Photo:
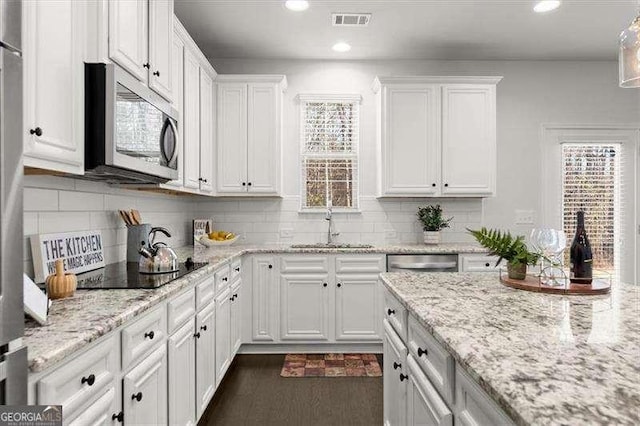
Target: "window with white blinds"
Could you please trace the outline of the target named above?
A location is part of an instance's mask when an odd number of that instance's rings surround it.
[[[359,134],[359,110],[360,96],[335,97],[330,99],[311,95],[300,95],[301,113],[301,209],[309,211],[324,209],[330,201],[335,211],[358,209],[358,156]]]
[[[594,268],[615,272],[619,265],[619,252],[618,242],[622,224],[622,175],[622,152],[620,144],[610,143],[564,143],[562,147],[563,187],[562,193],[563,209],[563,226],[570,245],[575,233],[576,225],[576,214],[578,210],[585,210],[585,227],[592,247]]]

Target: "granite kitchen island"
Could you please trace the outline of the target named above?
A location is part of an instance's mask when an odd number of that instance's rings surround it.
[[[640,286],[615,282],[611,293],[603,296],[566,296],[542,294],[511,289],[500,284],[497,274],[469,273],[384,273],[381,278],[385,287],[420,325],[454,357],[457,368],[463,369],[516,424],[640,424]]]

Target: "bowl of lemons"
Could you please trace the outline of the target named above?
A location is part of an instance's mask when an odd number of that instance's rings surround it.
[[[197,241],[203,245],[209,247],[222,246],[226,246],[234,244],[238,240],[239,236],[231,232],[223,231],[214,231],[206,235],[202,235]]]

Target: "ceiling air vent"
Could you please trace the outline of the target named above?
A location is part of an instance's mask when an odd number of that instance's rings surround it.
[[[332,22],[333,26],[360,27],[367,27],[371,19],[371,14],[365,13],[332,13]]]

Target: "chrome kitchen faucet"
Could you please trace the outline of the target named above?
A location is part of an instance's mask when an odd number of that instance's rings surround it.
[[[333,244],[333,237],[337,237],[341,234],[338,232],[333,232],[332,213],[332,201],[328,199],[327,207],[327,211],[325,219],[326,220],[328,221],[327,244]]]

